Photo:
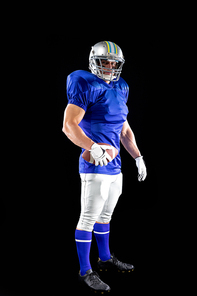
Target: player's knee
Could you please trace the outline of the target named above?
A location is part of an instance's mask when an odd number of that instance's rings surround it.
[[[105,213],[101,215],[97,218],[97,222],[102,223],[110,223],[112,215],[108,213]]]
[[[92,217],[86,218],[88,217],[80,217],[79,221],[77,225],[77,229],[80,229],[85,231],[89,231],[89,232],[93,231],[93,228],[96,221],[96,217],[94,220]]]

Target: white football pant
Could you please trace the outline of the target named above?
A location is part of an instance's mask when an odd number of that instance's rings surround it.
[[[80,174],[81,180],[81,212],[79,221],[77,225],[77,229],[88,231],[92,231],[94,225],[96,221],[102,223],[109,223],[111,219],[113,212],[119,198],[122,192],[122,173],[116,175],[92,174]]]

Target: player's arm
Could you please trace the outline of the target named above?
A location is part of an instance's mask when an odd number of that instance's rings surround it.
[[[128,121],[125,121],[123,125],[122,131],[120,137],[121,142],[126,150],[128,151],[131,156],[135,159],[140,156],[141,156],[141,154],[137,146],[134,134],[129,125]]]
[[[122,131],[120,136],[121,142],[125,148],[134,159],[135,159],[137,168],[138,168],[138,180],[140,181],[144,181],[147,175],[147,172],[145,164],[143,160],[143,156],[141,156],[141,154],[138,148],[136,143],[134,134],[131,129],[128,123],[128,121],[125,121],[123,125]]]
[[[82,129],[80,128],[79,124],[83,118],[85,114],[85,113],[84,109],[72,104],[68,104],[65,110],[64,117],[63,126],[62,130],[69,139],[76,145],[82,148],[89,150],[91,149],[91,147],[94,143],[90,138],[86,136]]]

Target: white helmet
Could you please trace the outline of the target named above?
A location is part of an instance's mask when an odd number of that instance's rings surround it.
[[[91,50],[89,57],[89,68],[93,74],[94,74],[98,77],[104,80],[113,81],[117,81],[119,80],[123,65],[125,61],[123,55],[122,51],[120,47],[114,43],[109,41],[103,41],[94,45]],[[102,64],[101,60],[107,60],[109,61],[116,62],[116,67],[115,69],[107,68],[103,67]],[[106,71],[112,74],[108,75],[104,74]]]

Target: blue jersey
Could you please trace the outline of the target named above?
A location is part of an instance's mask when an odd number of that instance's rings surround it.
[[[67,92],[68,104],[74,104],[85,110],[85,114],[79,125],[87,136],[96,143],[105,143],[110,144],[117,148],[120,153],[120,136],[123,125],[127,118],[128,110],[126,103],[128,98],[129,88],[126,82],[121,78],[116,82],[111,82],[108,84],[97,76],[89,72],[81,70],[77,70],[70,74],[67,78]],[[84,160],[81,156],[85,149],[82,150],[79,161],[79,173],[93,173],[113,175],[121,173],[121,159],[119,154],[106,166],[96,166]]]

